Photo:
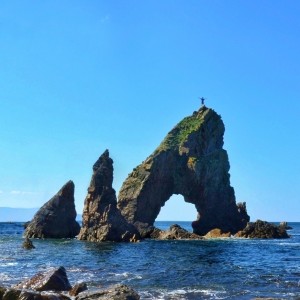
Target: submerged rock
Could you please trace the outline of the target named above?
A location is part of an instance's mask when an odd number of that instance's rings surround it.
[[[72,288],[67,277],[66,271],[64,267],[60,267],[58,268],[54,268],[47,271],[43,273],[39,273],[34,276],[31,278],[20,283],[13,287],[15,289],[28,289],[36,291],[68,291]]]
[[[289,236],[286,231],[282,226],[277,226],[268,222],[259,220],[255,221],[257,222],[249,222],[245,228],[241,231],[238,232],[234,237],[253,238],[271,239],[275,238],[276,239],[289,238]]]
[[[74,196],[74,184],[71,180],[63,186],[57,194],[41,207],[35,215],[33,219],[26,227],[25,231],[24,236],[30,238],[73,238],[79,233],[80,227],[76,220],[76,214]]]
[[[193,203],[198,214],[197,220],[193,222],[193,229],[196,234],[203,235],[215,228],[219,228],[224,232],[235,233],[244,228],[249,220],[245,203],[236,205],[234,190],[230,185],[229,164],[227,152],[223,148],[224,125],[220,116],[213,110],[202,106],[199,111],[184,119],[170,131],[158,148],[141,164],[135,168],[122,185],[119,195],[118,206],[123,216],[132,224],[147,224],[152,227],[162,207],[173,194],[181,194],[186,202]]]
[[[114,241],[118,242],[122,241],[131,242],[135,242],[139,240],[140,236],[137,230],[133,225],[128,223],[117,208],[117,201],[115,191],[112,187],[113,177],[113,161],[109,156],[108,150],[106,150],[93,166],[93,174],[85,201],[82,218],[82,227],[78,239],[83,240],[87,240],[95,242],[102,241]]]

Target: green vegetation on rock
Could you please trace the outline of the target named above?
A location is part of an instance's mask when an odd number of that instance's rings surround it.
[[[160,145],[156,150],[156,152],[158,152],[177,149],[184,144],[191,133],[197,131],[203,123],[205,118],[205,117],[209,111],[209,109],[204,109],[206,110],[201,110],[197,113],[195,113],[191,116],[185,118],[172,129]]]

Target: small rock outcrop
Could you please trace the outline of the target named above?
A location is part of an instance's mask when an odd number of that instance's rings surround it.
[[[151,238],[153,238],[161,240],[187,240],[191,239],[193,240],[202,239],[204,238],[194,233],[192,233],[186,230],[177,224],[174,224],[170,226],[169,230],[164,231],[156,228],[151,234]]]
[[[229,232],[225,233],[221,230],[217,228],[215,229],[214,229],[208,232],[205,236],[205,238],[226,238],[231,237],[231,233]]]
[[[35,247],[32,242],[28,237],[26,237],[22,245],[23,248],[29,250],[34,249]]]
[[[194,234],[203,235],[216,227],[225,232],[235,233],[244,228],[249,220],[245,204],[236,204],[234,189],[230,186],[229,163],[227,152],[223,148],[223,137],[225,128],[221,118],[214,110],[203,106],[191,116],[185,118],[171,130],[157,149],[141,164],[135,168],[122,185],[118,199],[118,206],[123,216],[132,224],[139,224],[138,228],[146,229],[141,224],[152,226],[162,207],[173,194],[182,194],[185,201],[194,204],[198,215],[197,220],[192,223]]]
[[[249,222],[245,228],[243,230],[238,232],[234,237],[251,238],[272,239],[278,239],[289,238],[289,236],[287,233],[285,228],[281,226],[277,226],[271,223],[264,221],[258,220],[255,222]]]
[[[13,287],[15,289],[28,289],[38,291],[68,291],[72,288],[67,277],[66,271],[64,267],[60,266],[62,267],[51,269],[44,273],[39,273],[34,276],[31,278],[25,281],[20,283]]]
[[[28,223],[25,230],[24,236],[30,238],[73,238],[79,233],[80,229],[79,225],[76,221],[76,215],[74,195],[74,184],[71,180],[63,186],[57,194],[41,207],[34,217],[33,220]]]
[[[101,241],[114,241],[118,242],[122,241],[133,242],[140,240],[140,235],[135,227],[127,222],[120,212],[117,207],[117,200],[115,191],[112,187],[113,177],[113,161],[109,156],[109,152],[107,149],[93,166],[93,174],[85,201],[82,218],[82,227],[78,239],[96,242]]]
[[[282,221],[284,222],[280,222],[279,226],[287,230],[289,230],[293,229],[291,226],[290,227],[286,221]]]

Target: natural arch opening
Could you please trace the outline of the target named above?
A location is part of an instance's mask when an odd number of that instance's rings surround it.
[[[179,225],[183,228],[193,233],[192,222],[197,219],[197,211],[194,204],[189,203],[184,201],[184,197],[182,195],[178,195],[174,194],[166,201],[165,205],[161,208],[160,212],[155,221],[154,226],[158,228],[163,230],[167,230],[171,225],[175,224],[175,223]]]

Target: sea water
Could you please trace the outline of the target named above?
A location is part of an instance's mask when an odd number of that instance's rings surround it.
[[[23,230],[22,223],[0,223],[0,286],[10,286],[17,283],[51,267],[65,266],[68,277],[72,285],[78,282],[86,282],[90,288],[99,287],[106,287],[112,284],[121,283],[131,286],[141,295],[141,299],[252,299],[256,297],[270,297],[282,299],[300,299],[300,223],[288,223],[294,228],[288,232],[293,237],[283,240],[234,239],[236,238],[187,241],[164,241],[148,240],[138,243],[95,243],[80,241],[73,239],[62,239],[32,240],[36,248],[32,250],[26,250],[21,247]],[[166,230],[171,224],[176,223],[187,229],[191,230],[190,222],[157,222],[156,226]]]

